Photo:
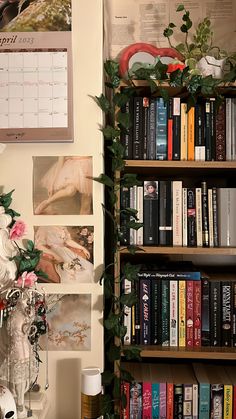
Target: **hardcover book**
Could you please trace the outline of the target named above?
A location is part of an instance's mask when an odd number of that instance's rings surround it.
[[[143,232],[143,245],[158,245],[159,243],[159,192],[159,185],[158,181],[146,180],[143,188],[144,192],[143,207],[143,221],[144,225]]]
[[[159,183],[159,244],[163,246],[167,246],[172,245],[173,241],[173,223],[172,216],[173,218],[172,207],[172,182],[169,180],[160,180]]]

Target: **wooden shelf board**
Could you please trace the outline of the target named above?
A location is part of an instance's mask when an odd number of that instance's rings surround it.
[[[151,346],[144,346],[146,347],[141,346],[142,351],[141,352],[141,357],[146,358],[144,357],[157,358],[176,358],[180,359],[185,358],[192,359],[190,358],[199,359],[207,359],[236,360],[236,348],[223,348],[219,347],[217,348],[209,347],[193,348],[189,349],[176,347],[176,348],[171,347]]]
[[[184,170],[189,169],[217,169],[221,170],[230,169],[236,169],[236,161],[226,161],[222,162],[218,161],[169,161],[147,160],[125,160],[125,168],[137,167],[144,168],[180,168]]]
[[[172,254],[181,255],[213,255],[236,256],[236,247],[221,247],[217,248],[195,247],[165,247],[139,246],[139,250],[136,251],[135,254],[143,255],[148,254],[165,254],[174,255]],[[121,247],[120,250],[120,254],[130,254],[127,248]]]

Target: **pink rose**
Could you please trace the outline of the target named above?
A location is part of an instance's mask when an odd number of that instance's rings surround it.
[[[25,287],[29,288],[30,287],[34,286],[37,281],[37,275],[33,272],[29,272],[25,271],[21,276],[19,276],[16,282],[16,286],[24,288]]]
[[[25,233],[26,231],[26,226],[24,222],[20,220],[18,222],[17,220],[11,229],[10,232],[10,239],[13,240],[21,238]]]

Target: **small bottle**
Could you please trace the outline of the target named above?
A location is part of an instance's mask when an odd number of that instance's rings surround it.
[[[96,419],[100,418],[100,410],[101,388],[101,374],[99,368],[85,368],[82,370],[81,381],[81,419]]]

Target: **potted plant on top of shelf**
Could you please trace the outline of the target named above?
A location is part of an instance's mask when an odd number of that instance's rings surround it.
[[[228,64],[228,69],[232,70],[234,66],[234,78],[235,76],[236,53],[228,54],[227,51],[221,49],[220,47],[213,44],[213,32],[210,19],[206,17],[197,25],[195,33],[190,37],[190,31],[193,25],[193,23],[190,17],[190,12],[185,9],[184,5],[180,4],[177,8],[176,12],[183,12],[182,19],[183,23],[180,27],[180,31],[185,35],[184,41],[174,46],[171,41],[171,38],[174,33],[175,24],[171,22],[165,29],[163,33],[168,40],[170,47],[177,50],[184,58],[185,64],[189,69],[191,74],[206,76],[212,75],[213,78],[222,79],[224,78],[224,70],[225,64]]]

